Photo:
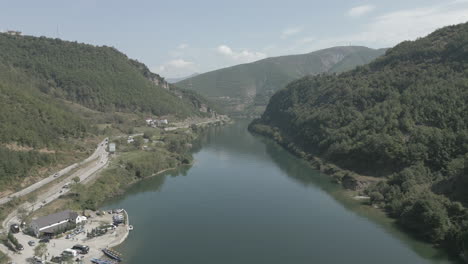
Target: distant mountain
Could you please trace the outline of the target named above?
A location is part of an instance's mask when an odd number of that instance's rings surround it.
[[[336,47],[317,51],[306,54],[275,57],[264,59],[256,62],[234,66],[202,74],[176,83],[177,86],[187,89],[192,89],[209,98],[225,106],[229,112],[261,114],[269,99],[275,92],[294,80],[309,75],[313,75],[324,73],[342,72],[354,68],[355,66],[365,64],[384,54],[385,49],[372,49],[364,47],[348,46],[346,47]]]
[[[184,80],[190,78],[194,77],[200,74],[198,73],[194,73],[190,75],[185,77],[173,78],[165,78],[165,80],[169,83],[173,84]]]
[[[468,78],[468,23],[440,29],[426,37],[413,41],[406,41],[387,51],[385,55],[368,64],[338,75],[327,75],[303,78],[291,83],[272,97],[262,117],[251,124],[250,130],[269,136],[298,155],[314,163],[317,167],[333,176],[336,181],[345,183],[362,181],[364,174],[381,178],[360,192],[370,195],[370,202],[397,219],[399,224],[423,239],[445,247],[456,255],[464,254],[468,256]],[[365,182],[359,186],[367,186]]]

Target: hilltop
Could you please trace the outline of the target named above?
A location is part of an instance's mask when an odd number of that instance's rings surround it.
[[[468,249],[468,215],[467,204],[468,175],[466,171],[468,156],[468,73],[468,23],[444,28],[416,41],[406,41],[387,51],[385,55],[369,64],[339,75],[324,75],[303,78],[292,83],[272,97],[263,116],[250,125],[251,130],[271,137],[284,146],[332,174],[337,181],[347,181],[351,178],[359,179],[358,174],[376,176],[384,179],[362,191],[370,196],[372,204],[385,208],[390,215],[398,219],[399,224],[425,240],[444,246],[456,254]]]
[[[263,111],[271,95],[293,80],[309,75],[315,75],[321,73],[341,72],[352,69],[356,66],[367,63],[380,56],[384,53],[384,49],[377,50],[364,47],[349,46],[345,47],[336,47],[317,51],[306,54],[275,57],[265,59],[251,63],[239,65],[202,74],[189,78],[175,84],[185,89],[191,89],[224,106],[227,111],[243,115],[247,113],[258,115]]]

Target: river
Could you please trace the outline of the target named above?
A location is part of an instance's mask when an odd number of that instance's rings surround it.
[[[127,263],[135,264],[146,263],[177,264],[197,263],[210,264],[233,263],[237,264],[282,263],[300,264],[305,263],[410,263],[451,263],[444,254],[398,230],[392,221],[378,211],[350,198],[350,194],[323,175],[269,140],[250,134],[247,130],[247,121],[239,121],[232,125],[210,128],[201,138],[194,151],[195,162],[193,166],[150,178],[131,186],[125,194],[106,203],[105,208],[127,208],[134,229],[127,240],[117,249],[124,254]]]

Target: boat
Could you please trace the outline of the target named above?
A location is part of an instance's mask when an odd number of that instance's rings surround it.
[[[90,262],[97,264],[115,264],[118,262],[107,260],[103,260],[94,258],[90,260],[92,261]]]
[[[103,249],[102,252],[107,256],[112,259],[117,260],[115,261],[121,262],[122,260],[122,254],[116,251],[109,249]]]
[[[128,228],[129,231],[132,231],[133,230],[133,226],[131,225],[129,225]]]

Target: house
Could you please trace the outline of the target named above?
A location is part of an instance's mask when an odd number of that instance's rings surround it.
[[[116,144],[114,143],[110,143],[109,146],[109,152],[111,153],[115,153],[116,149]]]
[[[8,30],[8,31],[5,32],[9,35],[16,36],[20,36],[23,34],[19,31]]]
[[[127,140],[128,145],[129,144],[134,142],[135,141],[133,137],[129,136]]]
[[[159,127],[161,127],[168,124],[169,123],[167,119],[156,119],[148,118],[145,120],[147,125],[154,128]]]
[[[79,216],[77,213],[70,210],[66,210],[61,212],[37,218],[30,223],[30,228],[36,237],[43,235],[54,235],[62,232],[75,226],[79,220]]]
[[[87,221],[87,217],[85,216],[78,216],[76,220],[76,224],[78,224],[83,223]]]

